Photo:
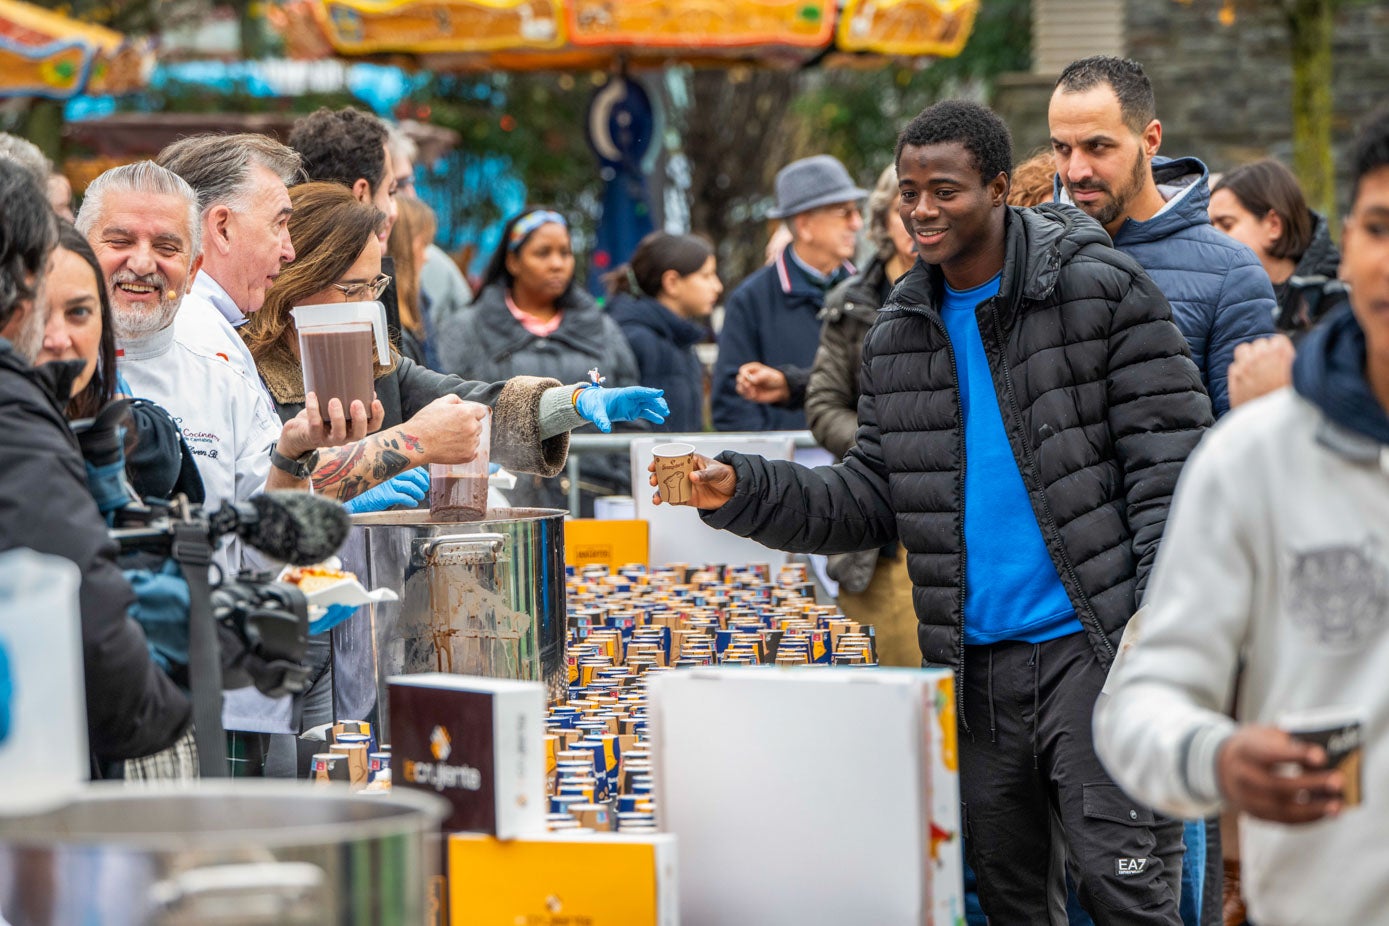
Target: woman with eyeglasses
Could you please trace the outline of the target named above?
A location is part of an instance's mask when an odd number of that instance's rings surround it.
[[[615,421],[638,414],[660,419],[667,410],[658,390],[593,389],[572,379],[569,386],[542,374],[493,383],[473,382],[434,372],[393,351],[386,366],[376,366],[375,392],[384,412],[382,430],[356,444],[324,451],[342,464],[314,483],[319,494],[341,499],[355,513],[416,506],[428,490],[421,464],[466,462],[476,456],[480,426],[475,402],[492,407],[491,459],[518,473],[556,474],[564,465],[570,429],[598,416]],[[293,417],[304,406],[303,379],[297,333],[291,311],[294,306],[376,300],[391,280],[381,272],[382,247],[376,233],[385,217],[373,205],[360,203],[346,186],[309,182],[289,190],[293,209],[288,228],[297,253],[269,290],[263,307],[240,329],[282,419]],[[302,730],[332,720],[332,675],[372,671],[368,666],[352,664],[342,653],[333,666],[324,641],[310,642],[311,687],[302,697]],[[269,778],[295,776],[294,746],[271,745],[264,771]],[[296,763],[301,771],[313,752],[310,743]]]
[[[550,375],[568,383],[583,379],[595,368],[610,386],[634,386],[640,381],[636,360],[619,326],[575,282],[575,259],[567,220],[551,208],[531,206],[505,223],[502,240],[485,270],[482,286],[470,309],[443,322],[438,332],[441,368],[467,378],[493,379],[522,375]],[[631,492],[627,455],[585,456],[581,480],[581,511],[589,515],[595,496]],[[558,479],[535,477],[519,479],[510,494],[515,505],[567,508],[566,494]]]
[[[375,389],[384,411],[382,430],[359,444],[323,451],[342,465],[314,481],[317,492],[346,501],[379,483],[427,463],[465,463],[476,454],[480,424],[475,402],[492,408],[491,460],[517,473],[557,474],[564,464],[570,430],[591,420],[606,423],[638,417],[663,418],[667,410],[658,390],[591,389],[580,374],[570,377],[566,386],[548,368],[496,382],[477,382],[434,372],[394,352],[384,365],[377,365]],[[294,210],[288,227],[297,253],[270,289],[263,307],[240,329],[282,419],[294,416],[303,406],[303,377],[292,307],[303,305],[375,300],[390,282],[381,272],[381,247],[376,234],[383,216],[372,205],[359,203],[344,186],[308,182],[289,191]],[[424,494],[409,478],[393,479],[394,489],[420,500]],[[385,498],[373,498],[351,505],[358,511],[378,510]]]

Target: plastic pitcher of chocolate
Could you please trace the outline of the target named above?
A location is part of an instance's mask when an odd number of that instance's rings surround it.
[[[435,520],[452,521],[479,521],[486,516],[489,479],[491,409],[481,419],[481,430],[477,456],[471,462],[460,464],[431,464],[429,501],[431,517]]]
[[[350,416],[351,401],[360,400],[369,413],[373,399],[376,363],[389,365],[390,351],[384,306],[379,302],[348,302],[344,303],[297,306],[291,310],[298,336],[305,393],[315,392],[321,412],[327,421],[329,401],[336,397],[342,402],[344,416]]]

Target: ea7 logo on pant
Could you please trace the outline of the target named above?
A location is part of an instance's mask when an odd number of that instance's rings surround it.
[[[1123,877],[1137,876],[1143,874],[1149,861],[1147,858],[1127,858],[1119,857],[1115,861],[1116,876]]]

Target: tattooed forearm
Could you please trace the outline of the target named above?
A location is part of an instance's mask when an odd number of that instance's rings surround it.
[[[372,436],[355,444],[323,450],[313,476],[314,489],[320,494],[342,501],[353,498],[370,488],[403,472],[413,465],[410,453],[419,454],[423,451],[422,442],[416,437],[397,431],[392,431]]]
[[[350,477],[361,460],[366,456],[370,439],[340,447],[326,448],[321,451],[319,462],[312,476],[315,489],[318,493],[327,494],[339,487],[343,481]]]

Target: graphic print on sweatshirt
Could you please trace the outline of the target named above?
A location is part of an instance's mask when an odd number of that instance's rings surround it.
[[[1331,546],[1292,552],[1288,578],[1288,611],[1294,623],[1310,631],[1321,644],[1339,650],[1353,649],[1364,643],[1383,626],[1389,606],[1389,571],[1384,564],[1384,546],[1376,536],[1370,534],[1361,544]]]

